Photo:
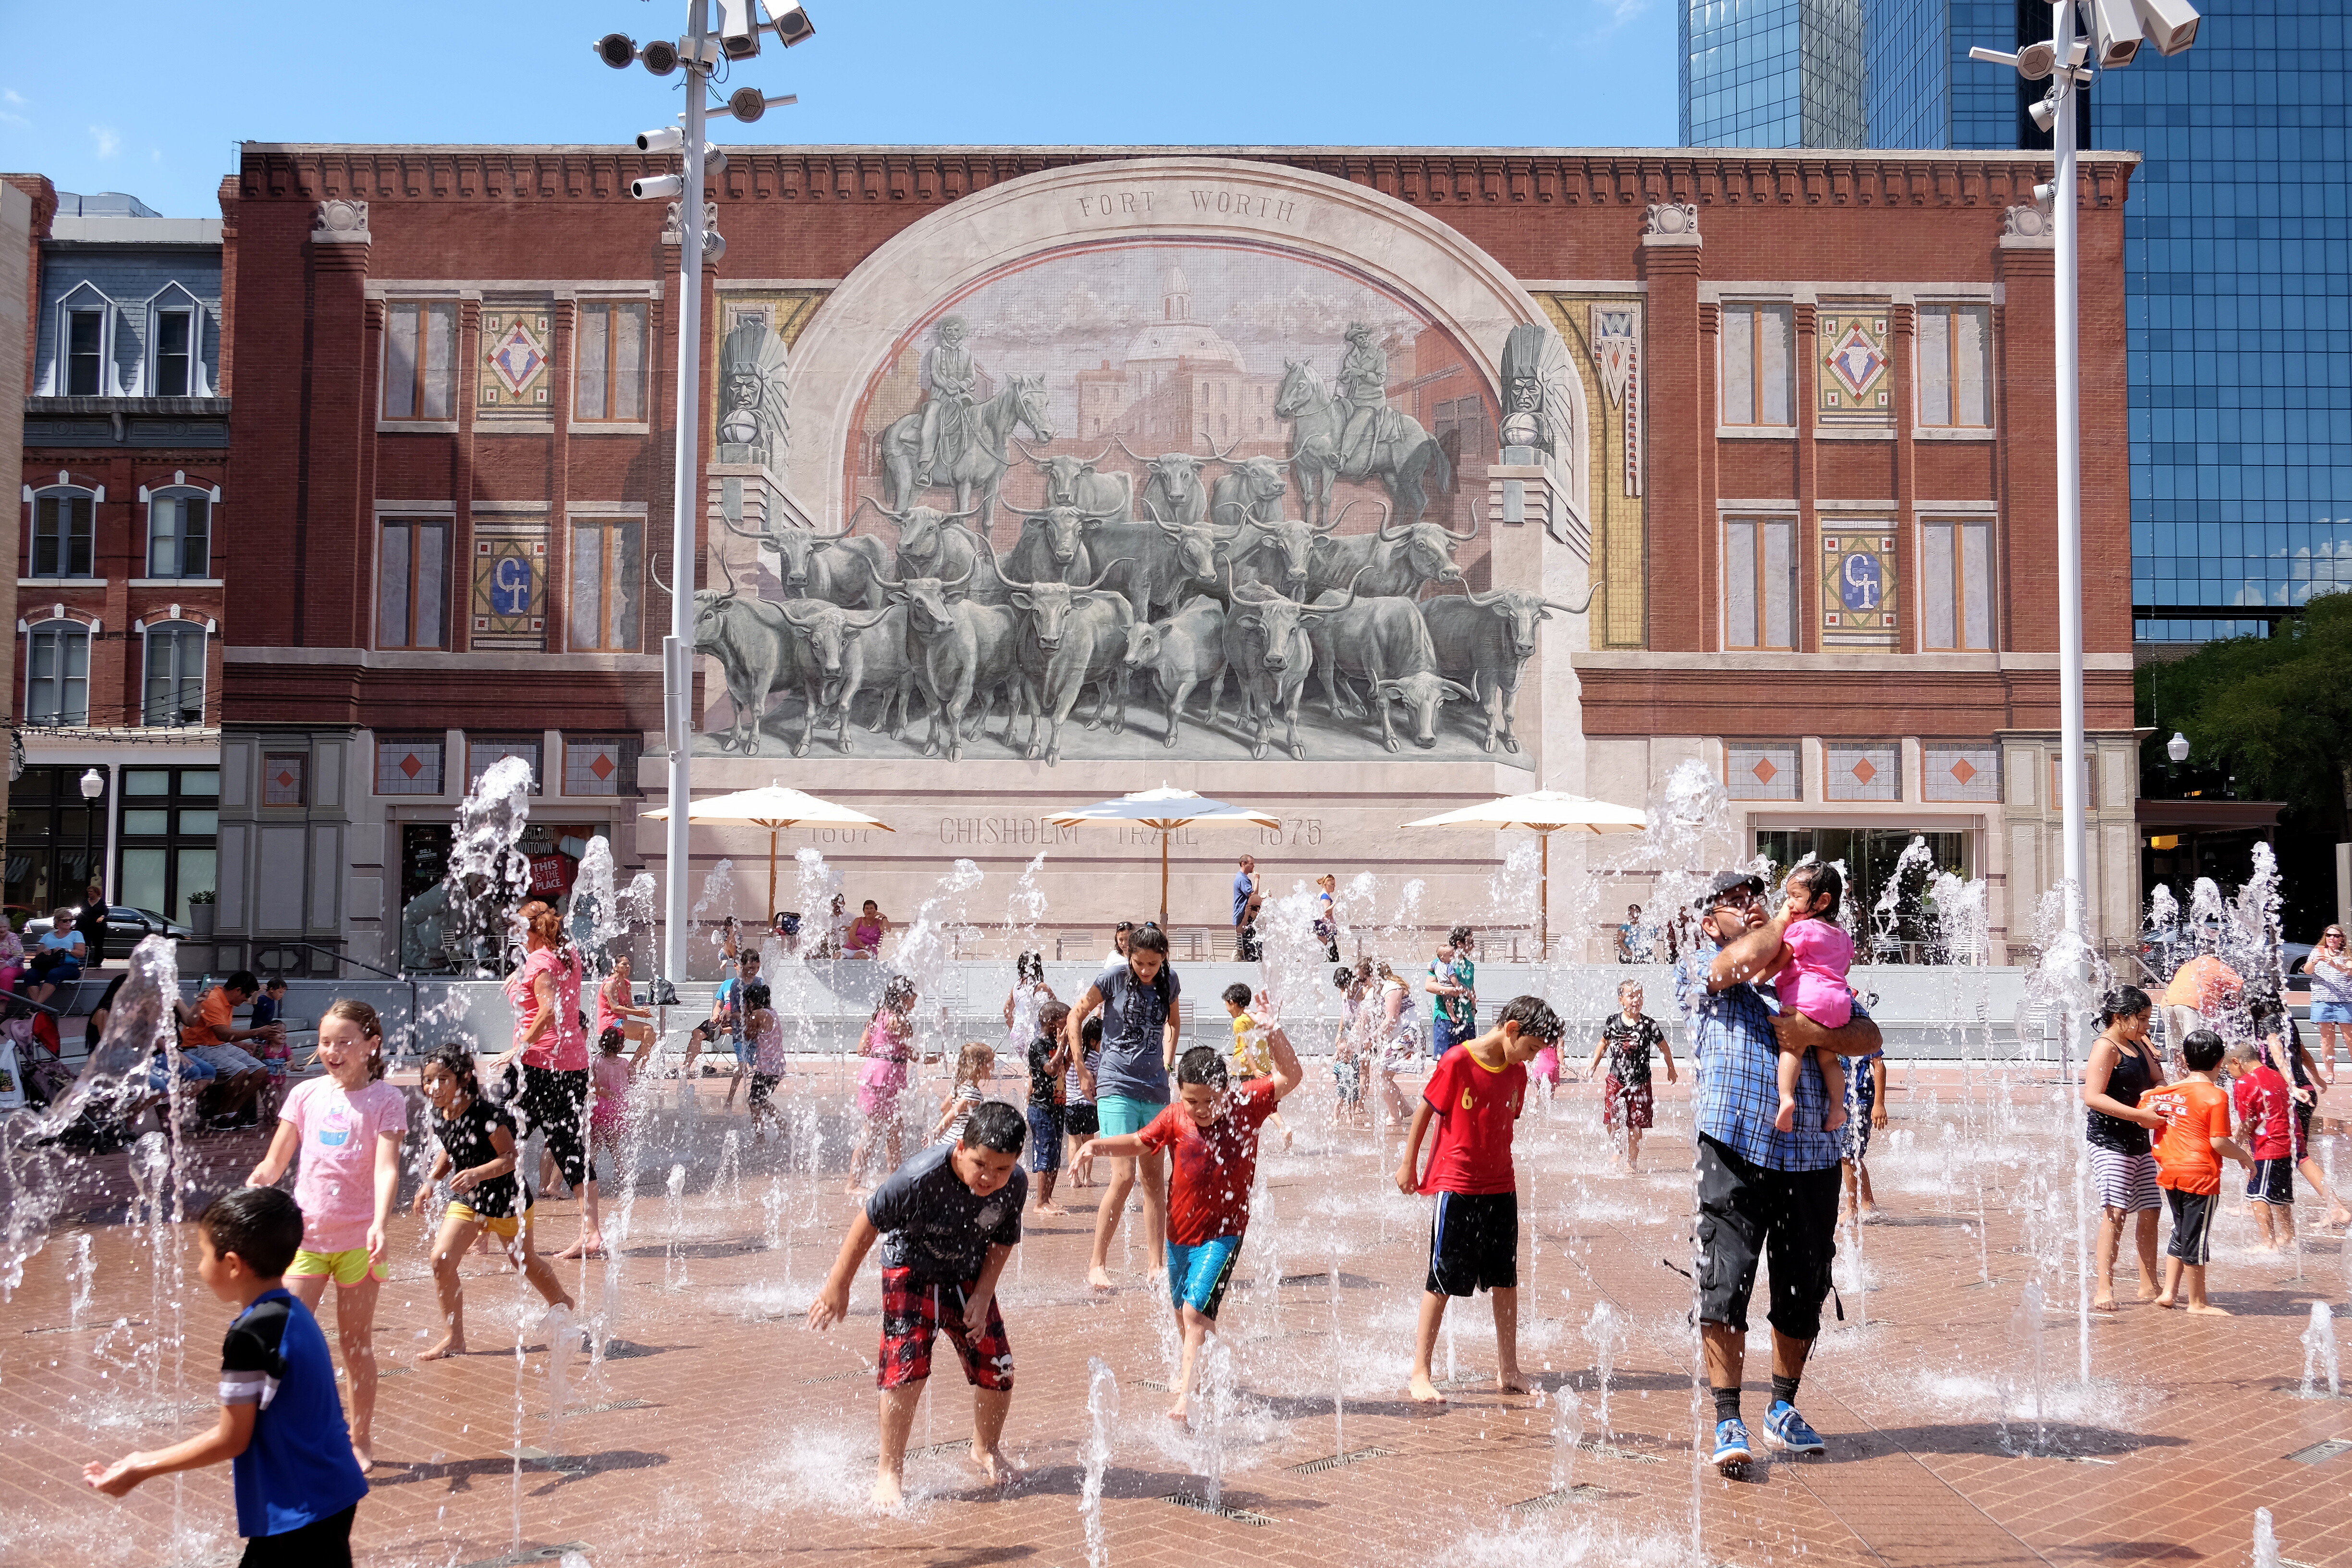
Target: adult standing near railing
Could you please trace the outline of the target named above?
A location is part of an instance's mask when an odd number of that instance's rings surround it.
[[[1262,905],[1262,889],[1257,876],[1254,855],[1243,854],[1238,858],[1237,871],[1232,885],[1232,912],[1235,941],[1234,962],[1258,962],[1261,956],[1255,926]]]
[[[2316,1057],[2331,1087],[2336,1068],[2336,1051],[2339,1039],[2352,1051],[2352,952],[2347,952],[2346,932],[2341,925],[2330,925],[2324,931],[2304,966],[2313,984],[2309,1016],[2318,1034],[2321,1046]]]
[[[1098,1011],[1103,1018],[1100,1053],[1094,1068],[1098,1131],[1103,1137],[1140,1133],[1170,1103],[1170,1079],[1181,1032],[1181,984],[1169,957],[1166,933],[1149,923],[1131,933],[1126,963],[1107,968],[1083,994],[1064,1024],[1066,1043],[1074,1057],[1081,1050],[1084,1025]],[[1156,1276],[1165,1268],[1166,1202],[1166,1155],[1161,1150],[1118,1161],[1098,1208],[1088,1281],[1097,1290],[1116,1288],[1108,1269],[1108,1250],[1130,1194],[1141,1178],[1150,1270]]]
[[[515,917],[524,930],[526,960],[504,984],[516,1016],[512,1046],[488,1065],[491,1076],[508,1072],[520,1058],[522,1088],[511,1103],[524,1113],[524,1131],[540,1129],[563,1179],[580,1197],[582,1224],[578,1239],[557,1258],[603,1257],[598,1191],[586,1139],[590,1057],[580,1017],[581,960],[566,938],[562,918],[546,902],[535,900],[524,904]]]

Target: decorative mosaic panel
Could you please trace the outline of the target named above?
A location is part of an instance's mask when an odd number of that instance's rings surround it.
[[[541,414],[548,412],[552,377],[549,372],[552,341],[551,314],[543,309],[514,310],[484,309],[481,317],[479,341],[482,358],[478,370],[478,405],[486,410]]]
[[[263,755],[261,805],[268,808],[299,808],[307,805],[307,752],[273,752]]]
[[[376,742],[376,795],[438,796],[444,790],[446,741],[442,738],[416,739],[378,736]]]
[[[1822,542],[1821,645],[1824,652],[1841,649],[1893,649],[1897,646],[1896,625],[1895,537],[1882,520],[1860,522],[1858,531],[1836,530],[1835,520],[1824,519]]]
[[[1825,747],[1824,795],[1830,801],[1900,801],[1901,795],[1900,746],[1891,743],[1832,743]]]
[[[635,743],[624,737],[567,737],[565,742],[564,794],[574,796],[614,796],[631,792]]]
[[[478,522],[471,593],[472,647],[477,649],[541,649],[545,647],[547,542],[544,527],[491,532]]]
[[[1929,802],[1998,804],[2000,800],[2000,750],[1990,744],[1979,746],[1943,746],[1929,744],[1923,748],[1923,797]]]
[[[1816,425],[1820,426],[1890,427],[1894,425],[1890,317],[1887,305],[1882,301],[1843,307],[1823,304],[1817,317]]]
[[[1727,793],[1732,800],[1795,801],[1802,799],[1802,772],[1800,748],[1794,742],[1732,742],[1727,743]]]

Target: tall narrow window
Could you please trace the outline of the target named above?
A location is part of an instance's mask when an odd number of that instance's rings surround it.
[[[103,315],[100,310],[69,310],[67,319],[67,395],[93,396],[104,395],[102,377],[103,348]]]
[[[156,359],[154,395],[161,396],[184,396],[192,395],[193,314],[187,310],[167,310],[157,316]]]
[[[153,497],[150,501],[151,520],[147,575],[158,578],[205,578],[209,576],[209,497],[184,492],[169,492]]]
[[[583,303],[580,309],[576,346],[575,419],[583,423],[642,422],[645,418],[645,305],[641,303]]]
[[[392,304],[386,317],[383,417],[388,421],[447,421],[455,418],[455,345],[457,322],[455,304]]]
[[[202,626],[182,622],[167,622],[150,626],[146,633],[146,672],[142,723],[152,726],[200,726],[204,721],[204,694],[207,636]]]
[[[88,493],[43,494],[36,498],[30,574],[37,577],[87,578],[93,574],[93,497]]]
[[[1741,426],[1787,426],[1792,425],[1791,308],[1786,304],[1725,303],[1722,312],[1722,424]]]
[[[1991,527],[1990,520],[1930,520],[1921,523],[1921,647],[1923,651],[1990,651],[1992,647],[1991,561]]]
[[[31,629],[27,659],[26,708],[28,721],[37,724],[81,725],[89,721],[89,630],[76,622],[49,622]]]
[[[570,644],[573,650],[638,652],[638,618],[641,592],[640,524],[633,521],[577,523],[572,531],[571,561]]]
[[[1919,425],[1927,428],[1990,429],[1990,309],[1982,306],[1922,306],[1918,312],[1917,353],[1919,363]]]
[[[1795,521],[1791,519],[1728,520],[1725,525],[1724,565],[1726,648],[1732,650],[1793,650],[1796,646],[1796,579]]]
[[[381,648],[444,649],[447,645],[448,524],[441,520],[386,521],[382,527],[378,571],[379,598],[376,646]]]

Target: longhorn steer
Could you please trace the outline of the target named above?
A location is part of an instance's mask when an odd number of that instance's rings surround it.
[[[931,707],[931,722],[923,754],[935,757],[944,746],[949,761],[961,761],[963,742],[973,737],[984,724],[997,693],[1015,679],[1013,637],[1017,617],[1013,609],[948,597],[962,583],[933,577],[911,577],[885,583],[894,600],[906,605],[908,645],[916,689]],[[973,695],[982,697],[982,708],[967,733],[961,725]]]
[[[1133,519],[1132,480],[1127,474],[1097,472],[1097,465],[1110,454],[1108,447],[1096,459],[1084,459],[1072,456],[1039,456],[1023,445],[1021,449],[1039,469],[1045,481],[1045,503],[1050,507],[1060,506],[1095,512],[1122,522]]]
[[[758,531],[746,531],[722,516],[724,526],[740,536],[752,539],[779,556],[778,574],[787,597],[813,597],[849,608],[878,609],[882,603],[882,591],[874,577],[887,563],[889,552],[880,540],[866,536],[852,536],[848,528],[833,534],[771,524]]]
[[[1286,724],[1285,746],[1295,759],[1304,760],[1304,750],[1297,734],[1297,707],[1315,657],[1309,631],[1314,623],[1352,604],[1352,595],[1337,605],[1307,605],[1256,585],[1235,584],[1229,589],[1234,597],[1224,626],[1223,646],[1226,666],[1238,680],[1246,714],[1255,723],[1252,742],[1252,759],[1262,759],[1268,749],[1272,726],[1278,713]],[[1255,594],[1244,594],[1244,588],[1257,588]]]
[[[962,520],[976,514],[978,507],[961,512],[945,512],[919,503],[895,513],[866,498],[861,500],[891,520],[899,531],[895,571],[898,577],[930,576],[969,580],[961,596],[1000,605],[1005,602],[1005,590],[979,550],[976,538]]]
[[[1475,536],[1475,526],[1457,535],[1436,522],[1408,522],[1391,531],[1385,518],[1374,534],[1322,539],[1318,544],[1309,570],[1308,587],[1313,593],[1350,582],[1362,573],[1365,593],[1416,598],[1426,583],[1450,584],[1461,581],[1462,574],[1453,556],[1453,547]]]
[[[1246,525],[1256,538],[1234,552],[1238,568],[1237,581],[1259,583],[1290,597],[1306,600],[1313,591],[1309,586],[1318,543],[1339,526],[1337,521],[1318,527],[1300,520],[1286,519],[1265,521],[1252,518]]]
[[[1011,591],[1013,606],[1024,616],[1015,647],[1023,679],[1023,704],[1031,720],[1024,757],[1058,763],[1060,730],[1087,685],[1097,688],[1097,712],[1087,727],[1093,728],[1109,715],[1114,734],[1124,729],[1128,673],[1122,658],[1132,612],[1124,595],[1099,588],[1101,574],[1088,584],[1019,580],[999,568]]]
[[[773,602],[742,597],[730,587],[726,593],[705,589],[695,593],[695,650],[719,659],[733,709],[733,721],[719,741],[722,748],[757,755],[761,735],[760,725],[769,696],[801,680],[803,666],[798,656],[799,640]]]
[[[1007,507],[1024,518],[1023,531],[1008,559],[1000,564],[999,574],[1009,587],[1013,580],[1055,581],[1069,584],[1087,583],[1096,577],[1087,535],[1104,519],[1071,507],[1053,506],[1034,510]]]
[[[1135,504],[1148,514],[1152,513],[1181,524],[1199,523],[1209,515],[1209,500],[1201,479],[1201,468],[1210,458],[1182,452],[1164,453],[1156,458],[1143,458],[1119,442],[1114,442],[1131,460],[1143,465],[1148,473]]]
[[[1525,665],[1537,648],[1537,624],[1549,618],[1551,608],[1576,615],[1589,605],[1570,606],[1549,603],[1529,590],[1501,588],[1481,595],[1465,588],[1465,597],[1441,596],[1421,605],[1441,674],[1465,682],[1487,715],[1484,750],[1494,752],[1498,739],[1507,750],[1516,752],[1519,749],[1514,731],[1516,699]]]
[[[1208,522],[1188,524],[1167,521],[1153,511],[1143,524],[1090,523],[1087,537],[1088,552],[1094,559],[1123,558],[1126,563],[1112,580],[1127,596],[1139,621],[1176,608],[1195,583],[1213,586],[1219,579],[1218,558],[1239,531],[1225,531]]]
[[[1401,596],[1358,597],[1349,604],[1338,592],[1327,591],[1315,601],[1318,607],[1331,606],[1330,612],[1309,628],[1316,668],[1333,720],[1359,716],[1353,701],[1343,702],[1341,677],[1363,679],[1371,693],[1384,746],[1391,752],[1401,750],[1384,689],[1418,673],[1436,677],[1437,660],[1417,603]],[[1435,713],[1445,694],[1426,698],[1426,682],[1414,686],[1415,698],[1407,700],[1413,710],[1416,744],[1425,749],[1435,744]],[[1470,689],[1454,686],[1453,694],[1475,700]]]
[[[1209,516],[1222,520],[1279,522],[1283,515],[1282,502],[1286,488],[1286,474],[1290,463],[1258,455],[1229,465],[1230,471],[1219,477],[1211,487]]]
[[[1138,620],[1128,627],[1123,662],[1129,670],[1149,672],[1164,700],[1165,747],[1172,748],[1178,744],[1183,709],[1193,690],[1204,680],[1211,683],[1206,724],[1215,726],[1225,681],[1224,644],[1225,608],[1215,599],[1198,598],[1187,603],[1171,617],[1157,624]]]
[[[806,703],[802,731],[794,745],[794,756],[804,755],[820,718],[838,724],[839,748],[845,754],[853,752],[852,719],[855,699],[868,686],[885,693],[872,728],[878,731],[890,722],[894,704],[898,715],[890,731],[894,740],[903,734],[908,722],[912,668],[907,658],[906,611],[903,605],[888,605],[860,619],[823,600],[804,598],[783,602],[778,610],[800,640],[801,670]]]

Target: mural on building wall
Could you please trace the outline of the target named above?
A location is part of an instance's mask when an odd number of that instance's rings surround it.
[[[1495,392],[1459,342],[1411,301],[1333,261],[1255,242],[1141,239],[1072,246],[985,276],[908,322],[863,389],[844,445],[849,513],[793,529],[775,508],[751,527],[740,509],[718,511],[697,637],[725,679],[699,746],[708,754],[1066,758],[1529,759],[1516,735],[1516,702],[1547,606],[1532,584],[1495,581],[1485,478],[1504,440]],[[1580,443],[1559,347],[1529,344],[1515,442]],[[719,404],[721,452],[737,406],[746,433],[768,416],[747,395]],[[724,368],[755,361],[729,328]]]
[[[1895,539],[1885,521],[1858,521],[1842,528],[1834,519],[1823,519],[1820,639],[1823,649],[1892,649],[1897,647]]]
[[[1891,429],[1895,422],[1892,400],[1892,353],[1887,300],[1822,304],[1816,324],[1821,364],[1816,382],[1816,424],[1822,428],[1855,427]]]

